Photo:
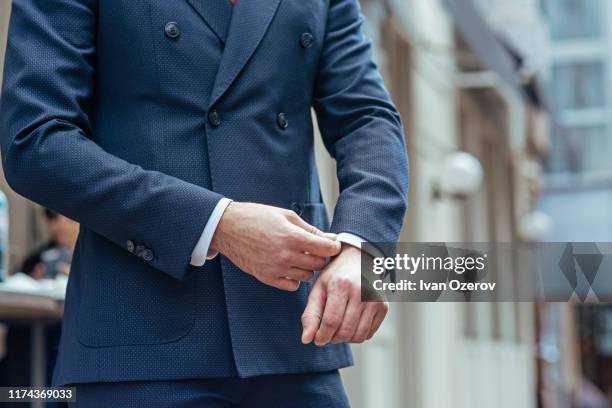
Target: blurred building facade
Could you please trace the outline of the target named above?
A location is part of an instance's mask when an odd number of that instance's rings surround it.
[[[612,88],[610,80],[612,67],[609,62],[612,51],[612,36],[607,24],[612,18],[612,6],[610,2],[598,0],[524,0],[513,2],[482,0],[482,6],[499,31],[516,42],[530,58],[530,69],[543,78],[553,119],[551,129],[551,148],[546,164],[545,191],[538,207],[552,218],[552,227],[546,239],[550,241],[597,242],[610,242],[612,235],[610,208],[612,196],[612,190],[609,154],[612,137],[609,115]],[[547,407],[596,406],[605,397],[605,406],[610,405],[612,382],[612,354],[608,344],[612,311],[605,305],[588,306],[570,303],[539,305],[537,314],[538,346],[538,373]],[[530,35],[531,41],[519,41],[526,35]]]
[[[495,34],[473,1],[431,0],[362,0],[368,31],[387,84],[402,114],[411,160],[411,186],[409,210],[402,236],[403,241],[484,241],[516,242],[515,260],[499,266],[499,279],[520,280],[521,271],[529,272],[530,249],[521,232],[521,223],[534,212],[542,187],[542,161],[548,146],[548,117],[536,78],[526,71],[525,57]],[[529,303],[422,304],[394,304],[379,336],[366,345],[355,347],[357,366],[343,372],[354,407],[526,407],[537,407],[536,308]],[[484,183],[477,193],[463,199],[436,195],[440,172],[446,158],[455,151],[467,151],[479,160],[484,170]],[[319,159],[326,201],[333,204],[336,193],[332,165],[321,152]]]
[[[612,130],[610,113],[612,97],[612,65],[608,62],[612,51],[612,33],[608,28],[612,15],[612,3],[604,0],[541,0],[542,12],[549,23],[550,53],[545,71],[551,103],[555,112],[551,154],[547,164],[547,193],[541,205],[554,219],[554,227],[550,239],[560,241],[587,241],[612,242],[612,215],[610,210],[612,203],[612,163],[609,158],[612,153]],[[572,211],[573,208],[589,208],[589,211]]]
[[[549,93],[554,111],[555,125],[552,130],[552,149],[547,165],[546,194],[540,206],[553,217],[554,227],[550,239],[556,241],[610,242],[612,238],[612,164],[609,158],[612,151],[612,129],[610,115],[612,96],[612,65],[609,60],[612,53],[612,32],[608,29],[612,16],[612,4],[604,0],[566,0],[560,1],[546,0],[541,2],[542,12],[548,21],[550,50],[546,71]],[[548,305],[548,320],[557,322],[560,328],[571,327],[563,336],[557,336],[560,351],[555,359],[554,353],[547,366],[552,370],[556,366],[563,366],[563,359],[573,356],[573,375],[560,371],[560,393],[570,393],[577,406],[583,398],[587,383],[590,393],[604,395],[609,405],[612,398],[612,351],[610,347],[612,311],[607,305],[568,305],[564,307]]]

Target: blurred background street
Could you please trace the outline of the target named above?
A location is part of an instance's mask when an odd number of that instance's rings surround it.
[[[402,241],[449,242],[512,242],[515,246],[513,261],[499,263],[498,277],[514,283],[530,275],[532,243],[551,241],[612,241],[612,2],[604,0],[361,0],[368,35],[372,40],[376,59],[403,118],[411,164],[410,204],[402,235]],[[369,343],[353,347],[357,365],[342,372],[354,408],[600,408],[612,406],[612,306],[575,303],[497,303],[468,304],[394,303],[380,333]],[[53,347],[61,312],[61,289],[66,277],[66,256],[72,249],[71,232],[76,225],[58,215],[51,214],[13,193],[3,180],[0,187],[8,198],[8,246],[2,257],[8,277],[0,290],[0,385],[44,384],[54,360]],[[338,192],[334,164],[317,137],[318,162],[323,192],[331,216]],[[0,0],[0,58],[2,62],[11,0]]]

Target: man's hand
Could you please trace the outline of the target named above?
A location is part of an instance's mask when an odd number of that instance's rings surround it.
[[[226,256],[239,268],[264,283],[282,290],[293,291],[297,290],[301,281],[307,281],[313,277],[314,271],[321,270],[326,264],[326,257],[337,255],[342,247],[333,234],[325,234],[307,223],[292,211],[260,204],[232,202],[227,208],[216,229],[210,248]]]
[[[308,344],[314,340],[316,345],[322,346],[330,342],[335,344],[345,342],[360,343],[371,338],[380,326],[388,311],[388,304],[384,302],[361,302],[361,251],[357,248],[345,244],[340,255],[335,258],[320,274],[310,294],[306,308],[302,316],[303,331],[302,342]]]

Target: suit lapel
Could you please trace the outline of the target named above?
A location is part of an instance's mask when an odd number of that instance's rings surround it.
[[[225,44],[234,7],[229,0],[187,0],[190,4],[206,23],[222,42]]]
[[[215,104],[227,90],[247,63],[260,43],[270,24],[281,0],[238,0],[234,8],[226,43],[213,89],[209,107]]]

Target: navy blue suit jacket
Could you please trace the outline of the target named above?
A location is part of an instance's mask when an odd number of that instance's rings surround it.
[[[407,160],[401,121],[372,59],[371,46],[362,34],[362,18],[357,0],[239,0],[233,10],[229,0],[13,0],[0,111],[1,150],[6,179],[16,192],[82,223],[67,291],[63,336],[54,379],[55,384],[102,381],[151,380],[324,371],[349,365],[353,361],[347,345],[301,345],[301,318],[312,282],[292,293],[265,286],[221,256],[200,268],[190,266],[190,255],[220,197],[296,209],[306,221],[328,231],[353,233],[372,242],[397,241],[406,206]],[[311,107],[315,109],[325,145],[336,162],[341,193],[330,226],[321,197],[314,159]]]

